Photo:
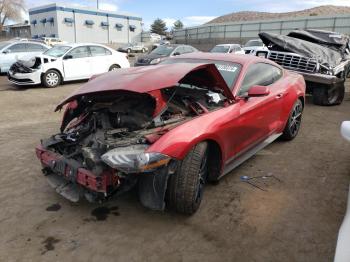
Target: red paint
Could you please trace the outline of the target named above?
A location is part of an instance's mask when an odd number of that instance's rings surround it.
[[[235,84],[229,90],[215,66],[211,64],[188,64],[184,63],[123,69],[102,75],[86,84],[79,90],[61,103],[58,108],[81,95],[108,91],[125,90],[137,92],[147,92],[157,100],[157,105],[155,115],[161,112],[165,102],[161,94],[160,89],[175,85],[189,73],[200,68],[205,69],[216,81],[216,85],[224,90],[229,100],[222,109],[204,113],[180,125],[169,128],[163,127],[158,131],[168,131],[163,134],[156,134],[146,137],[151,144],[147,151],[162,153],[177,159],[183,159],[191,148],[202,141],[213,141],[219,145],[222,154],[222,166],[231,158],[274,133],[281,133],[285,126],[292,107],[298,98],[305,99],[305,82],[301,75],[294,73],[290,73],[271,61],[252,56],[242,55],[197,53],[187,54],[178,58],[187,58],[230,61],[241,64],[242,68]],[[273,84],[267,87],[255,87],[255,97],[241,98],[236,96],[249,66],[258,62],[270,63],[283,70],[283,77]],[[100,182],[89,170],[79,169],[78,178],[79,183],[93,190],[101,190],[98,192],[105,192],[107,186],[113,183],[111,173],[103,175]],[[49,161],[60,157],[38,147],[37,152],[38,157],[44,165]]]

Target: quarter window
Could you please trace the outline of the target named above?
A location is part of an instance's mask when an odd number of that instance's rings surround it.
[[[70,52],[69,53],[68,55],[71,55],[73,59],[79,58],[83,58],[91,56],[90,55],[90,53],[87,46],[83,46],[85,47],[78,47],[74,49]]]
[[[28,43],[27,46],[27,51],[30,52],[39,52],[47,50],[47,49],[42,46],[38,44],[36,44]]]
[[[274,83],[282,77],[282,70],[277,67],[274,66],[266,63],[257,63],[250,66],[245,76],[242,84],[240,89],[238,93],[238,96],[244,95],[252,86],[257,85],[264,86],[268,86]]]

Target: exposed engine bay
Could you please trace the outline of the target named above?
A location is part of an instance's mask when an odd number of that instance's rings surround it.
[[[227,99],[221,90],[209,89],[205,87],[199,87],[187,84],[180,84],[176,86],[159,90],[159,97],[155,97],[147,93],[139,93],[121,90],[111,93],[104,93],[96,95],[91,94],[79,97],[72,106],[67,108],[61,127],[61,132],[42,142],[42,147],[69,160],[69,166],[75,166],[76,171],[80,168],[91,171],[97,177],[113,171],[117,180],[107,194],[112,194],[118,191],[122,185],[133,186],[137,180],[133,174],[156,171],[157,165],[150,161],[155,158],[159,162],[168,163],[164,156],[142,154],[146,149],[168,131],[193,118],[226,106]],[[147,160],[151,164],[147,166],[131,166],[135,163],[142,163]]]

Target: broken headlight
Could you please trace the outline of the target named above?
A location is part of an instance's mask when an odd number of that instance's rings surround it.
[[[148,146],[142,145],[135,146],[131,146],[122,148],[116,148],[111,150],[106,153],[101,157],[102,161],[111,167],[125,173],[138,173],[151,172],[155,171],[159,167],[167,165],[171,159],[169,156],[160,153],[154,152],[145,152]]]

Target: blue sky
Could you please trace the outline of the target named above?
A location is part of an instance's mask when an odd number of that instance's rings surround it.
[[[121,11],[133,13],[139,15],[143,18],[144,28],[147,30],[154,19],[158,17],[167,22],[168,27],[171,27],[175,20],[180,19],[187,26],[192,26],[202,24],[218,16],[233,12],[242,11],[255,11],[278,12],[293,11],[321,5],[337,5],[350,6],[350,0],[292,0],[288,1],[274,0],[201,0],[194,1],[184,0],[167,1],[163,0],[159,1],[153,0],[99,0],[100,4],[100,9],[111,11]],[[96,0],[56,0],[56,3],[70,5],[96,7]],[[25,0],[27,7],[32,7],[55,2],[51,0]]]

